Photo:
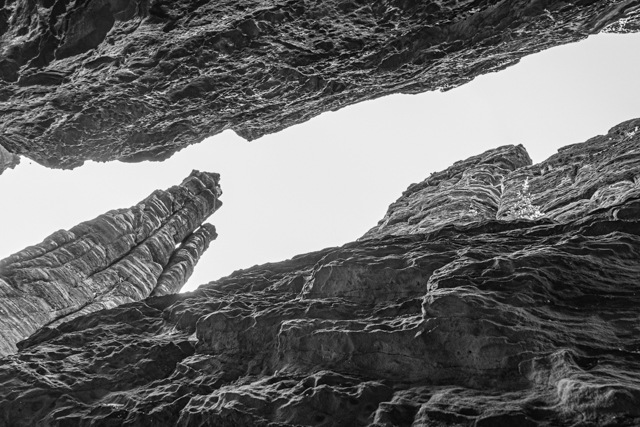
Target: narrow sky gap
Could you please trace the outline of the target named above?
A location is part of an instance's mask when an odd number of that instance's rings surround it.
[[[0,242],[0,259],[38,242],[56,230],[69,227],[112,209],[132,206],[153,191],[179,183],[193,169],[220,172],[224,206],[209,220],[217,227],[219,236],[199,263],[185,290],[259,263],[279,261],[304,252],[340,245],[358,238],[381,219],[390,203],[396,200],[410,183],[422,181],[431,172],[444,169],[458,160],[504,144],[524,144],[535,162],[544,160],[562,146],[583,141],[623,121],[640,115],[640,34],[602,34],[579,43],[558,47],[523,59],[520,64],[500,72],[479,77],[471,83],[444,93],[431,92],[419,95],[395,95],[351,106],[249,143],[229,131],[188,148],[162,163],[89,163],[73,171],[49,170],[24,158],[21,165],[0,176],[2,238]]]

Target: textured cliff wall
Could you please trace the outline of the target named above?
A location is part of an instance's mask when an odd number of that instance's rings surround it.
[[[459,163],[410,188],[373,233],[376,237],[237,272],[188,294],[158,296],[42,329],[20,345],[21,351],[0,361],[0,426],[178,425],[183,426],[369,426],[373,427],[630,426],[640,425],[640,280],[640,196],[637,191],[640,174],[640,134],[634,133],[640,119],[620,124],[608,134],[565,149],[540,165],[532,165],[523,147],[501,147]],[[529,177],[532,202],[546,215],[533,221],[502,215],[520,202],[515,199],[524,177]],[[402,218],[392,225],[387,218]]]
[[[25,249],[0,261],[0,356],[16,352],[15,344],[45,325],[54,326],[79,316],[123,304],[144,299],[150,295],[162,295],[178,292],[187,280],[200,256],[217,235],[212,224],[201,224],[221,206],[218,174],[194,172],[179,185],[164,191],[156,191],[138,204],[128,209],[114,210],[67,230],[58,231],[39,244]]]
[[[414,1],[410,0],[242,1],[90,0],[4,0],[0,4],[0,144],[12,153],[25,155],[46,166],[71,168],[87,160],[162,160],[179,149],[230,128],[250,140],[356,102],[393,93],[413,93],[455,87],[479,75],[508,67],[524,56],[553,46],[576,41],[601,31],[636,31],[640,7],[636,1],[576,0],[556,2],[546,0]]]

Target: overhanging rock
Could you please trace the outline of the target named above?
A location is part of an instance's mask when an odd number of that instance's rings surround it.
[[[56,232],[37,245],[29,247],[0,261],[0,356],[16,352],[15,344],[45,325],[52,327],[81,315],[144,299],[151,295],[162,295],[178,292],[185,283],[202,254],[217,235],[214,226],[202,223],[223,204],[218,199],[221,194],[218,174],[194,171],[181,184],[164,191],[158,190],[132,208],[112,210],[90,221],[84,222],[70,229]]]
[[[20,160],[19,156],[9,152],[0,145],[0,174],[2,174],[5,170],[13,168],[19,164]]]
[[[353,103],[393,93],[415,93],[459,86],[482,74],[503,69],[528,54],[581,39],[601,31],[632,32],[638,30],[638,1],[579,0],[566,2],[514,0],[495,1],[329,0],[319,2],[295,0],[265,2],[248,0],[225,2],[185,0],[117,0],[57,1],[17,0],[0,2],[0,144],[11,153],[24,155],[48,167],[72,168],[87,160],[163,160],[180,149],[229,128],[251,140]]]

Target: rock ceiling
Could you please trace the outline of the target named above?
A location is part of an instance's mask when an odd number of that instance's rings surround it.
[[[578,1],[518,0],[415,1],[411,0],[241,1],[95,0],[1,0],[0,11],[0,146],[50,167],[71,169],[89,159],[135,161],[165,159],[177,150],[230,128],[246,139],[254,139],[346,105],[392,93],[414,93],[456,87],[484,73],[497,71],[517,62],[521,57],[557,45],[573,42],[602,31],[635,31],[639,7],[636,1],[582,0]]]
[[[390,208],[384,219],[358,242],[298,256],[283,262],[256,266],[202,286],[194,292],[153,297],[45,327],[17,345],[21,351],[0,361],[0,426],[144,426],[155,425],[256,427],[341,426],[398,427],[468,427],[637,426],[640,422],[640,197],[640,118],[615,126],[608,134],[566,148],[543,163],[532,165],[522,146],[504,146],[467,159],[410,187]],[[544,215],[534,220],[513,215],[523,203],[538,207]]]

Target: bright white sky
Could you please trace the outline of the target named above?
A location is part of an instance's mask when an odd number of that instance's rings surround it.
[[[640,34],[616,35],[602,34],[579,43],[555,48],[523,59],[519,64],[501,72],[479,77],[469,84],[447,92],[391,96],[323,114],[305,123],[249,143],[229,131],[181,151],[165,162],[128,164],[114,162],[106,164],[89,163],[72,171],[49,170],[25,158],[20,166],[0,176],[1,208],[0,259],[29,245],[36,244],[58,229],[65,229],[112,209],[134,205],[153,191],[176,185],[194,169],[220,172],[224,206],[210,218],[219,233],[183,290],[193,290],[199,285],[256,264],[283,260],[299,254],[356,240],[383,217],[389,204],[396,200],[411,183],[421,181],[432,172],[444,169],[454,162],[501,145],[523,143],[536,163],[545,159],[562,146],[586,140],[623,121],[640,116]]]

